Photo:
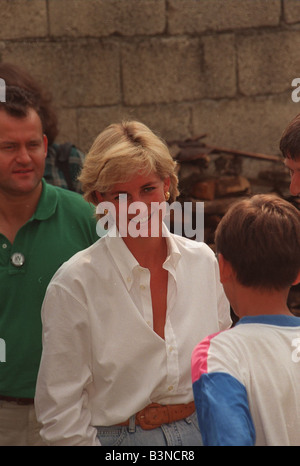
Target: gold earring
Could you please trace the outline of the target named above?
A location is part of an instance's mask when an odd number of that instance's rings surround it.
[[[170,194],[167,190],[167,192],[165,192],[165,199],[167,202],[170,198]]]

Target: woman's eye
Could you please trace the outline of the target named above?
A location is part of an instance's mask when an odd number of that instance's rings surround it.
[[[118,195],[114,197],[114,200],[119,202],[122,201],[127,201],[127,194],[125,193],[122,193],[118,194]]]

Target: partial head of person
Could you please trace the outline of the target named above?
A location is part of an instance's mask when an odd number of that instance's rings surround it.
[[[119,210],[120,195],[126,195],[127,200],[126,209],[132,202],[141,202],[149,207],[151,202],[163,202],[167,200],[171,202],[175,200],[178,194],[178,179],[176,173],[176,163],[173,159],[165,142],[151,131],[148,127],[138,121],[130,121],[111,125],[98,135],[85,159],[84,165],[79,179],[81,183],[85,199],[96,205],[104,201],[112,202]]]
[[[215,235],[215,244],[217,253],[219,257],[220,270],[222,281],[222,264],[229,263],[235,275],[236,280],[241,286],[254,288],[261,291],[282,290],[288,289],[299,280],[300,268],[300,212],[290,203],[274,195],[262,194],[238,202],[229,209],[217,227]]]
[[[280,140],[279,146],[282,154],[284,158],[284,162],[290,173],[291,179],[290,187],[290,191],[293,196],[300,196],[300,114],[292,119],[283,133]]]
[[[23,89],[11,86],[6,86],[6,102],[0,102],[0,190],[2,193],[18,195],[33,192],[40,184],[43,176],[45,164],[45,159],[47,151],[47,139],[44,133],[43,115],[40,109],[38,100],[31,94]]]
[[[5,82],[6,86],[11,86],[23,89],[32,95],[37,102],[43,119],[44,131],[47,137],[49,146],[55,141],[58,133],[58,122],[56,114],[52,104],[52,98],[49,92],[44,89],[28,71],[12,63],[2,62],[0,65],[0,76]]]

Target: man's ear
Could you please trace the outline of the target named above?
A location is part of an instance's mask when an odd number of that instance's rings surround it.
[[[45,158],[47,157],[48,145],[48,139],[46,135],[44,133],[43,136],[43,142],[45,150]]]
[[[220,280],[222,284],[227,282],[234,274],[234,272],[232,266],[224,257],[220,252],[218,255],[218,259],[220,275]]]
[[[300,283],[300,271],[299,271],[296,278],[292,284],[292,286],[296,285]]]

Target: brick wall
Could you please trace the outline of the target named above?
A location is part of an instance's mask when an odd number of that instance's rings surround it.
[[[139,119],[161,134],[166,140],[181,139],[207,133],[207,142],[232,148],[271,154],[278,154],[278,140],[288,121],[300,111],[300,103],[294,103],[291,98],[291,81],[300,75],[300,2],[296,0],[2,0],[0,20],[0,60],[13,62],[26,68],[51,91],[60,119],[60,140],[70,140],[86,151],[98,133],[109,123],[125,118]]]

